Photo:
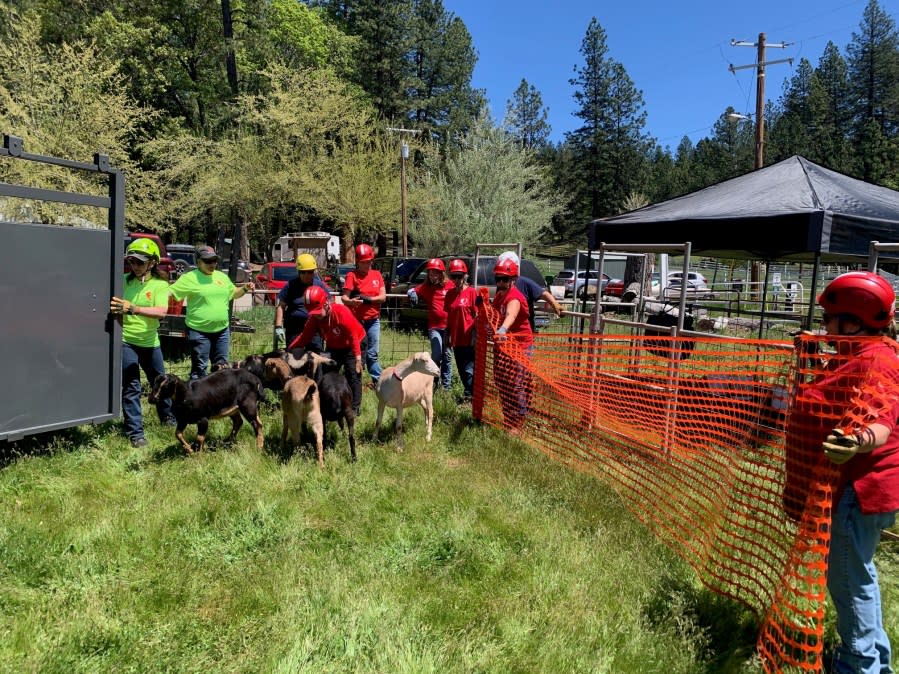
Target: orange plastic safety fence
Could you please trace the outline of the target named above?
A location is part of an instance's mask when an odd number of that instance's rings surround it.
[[[628,508],[695,569],[703,584],[752,608],[761,620],[758,651],[766,671],[821,671],[829,523],[836,470],[821,451],[821,442],[834,427],[864,423],[884,391],[884,382],[841,381],[840,403],[828,409],[813,405],[809,416],[787,414],[825,368],[841,364],[837,353],[798,361],[792,343],[706,338],[537,334],[532,348],[525,348],[514,336],[492,339],[499,318],[486,304],[481,311],[477,350],[474,411],[477,418],[508,430],[552,457],[576,469],[594,475],[614,488]]]

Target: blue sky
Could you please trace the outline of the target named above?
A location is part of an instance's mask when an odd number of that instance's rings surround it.
[[[778,99],[785,79],[793,75],[799,59],[805,56],[815,67],[828,41],[832,41],[844,54],[853,32],[857,32],[868,0],[616,0],[610,1],[562,0],[552,3],[523,0],[444,0],[444,8],[462,18],[471,33],[478,58],[472,85],[485,90],[494,120],[502,122],[507,101],[524,77],[539,90],[548,109],[553,141],[558,141],[577,126],[574,110],[573,88],[568,82],[575,66],[583,64],[579,48],[593,15],[606,31],[610,57],[622,63],[636,86],[643,91],[647,121],[646,131],[674,151],[684,134],[695,141],[710,134],[712,125],[729,105],[741,112],[755,112],[755,69],[729,71],[728,67],[755,63],[756,48],[731,46],[731,38],[754,43],[764,31],[767,43],[791,43],[786,49],[767,49],[766,61],[794,57],[793,67],[786,63],[767,66],[766,100]],[[899,21],[899,0],[878,0],[882,9]]]

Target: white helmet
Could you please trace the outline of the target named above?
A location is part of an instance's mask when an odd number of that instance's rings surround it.
[[[516,266],[520,266],[520,260],[518,255],[513,251],[505,251],[499,255],[497,260],[497,264],[504,262],[508,260],[512,261]]]

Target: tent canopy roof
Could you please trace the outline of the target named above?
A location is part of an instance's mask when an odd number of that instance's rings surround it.
[[[596,249],[601,244],[681,244],[691,242],[692,253],[712,257],[813,261],[819,252],[824,262],[855,262],[868,254],[870,241],[899,243],[899,192],[861,181],[820,166],[800,156],[794,156],[778,163],[683,196],[620,215],[593,221],[589,229],[590,249]]]

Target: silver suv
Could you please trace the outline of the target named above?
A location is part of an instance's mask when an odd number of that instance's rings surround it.
[[[703,299],[708,299],[712,297],[712,293],[706,279],[701,273],[691,271],[687,273],[687,281],[686,294],[688,298]],[[670,300],[680,298],[683,279],[683,271],[673,271],[668,274],[668,281],[664,291],[664,298]]]
[[[551,285],[564,287],[564,296],[567,297],[573,295],[581,299],[587,296],[595,295],[598,282],[599,275],[597,270],[578,270],[576,279],[574,269],[562,269],[552,281]],[[602,280],[600,286],[603,293],[611,279],[607,274],[603,273]]]

